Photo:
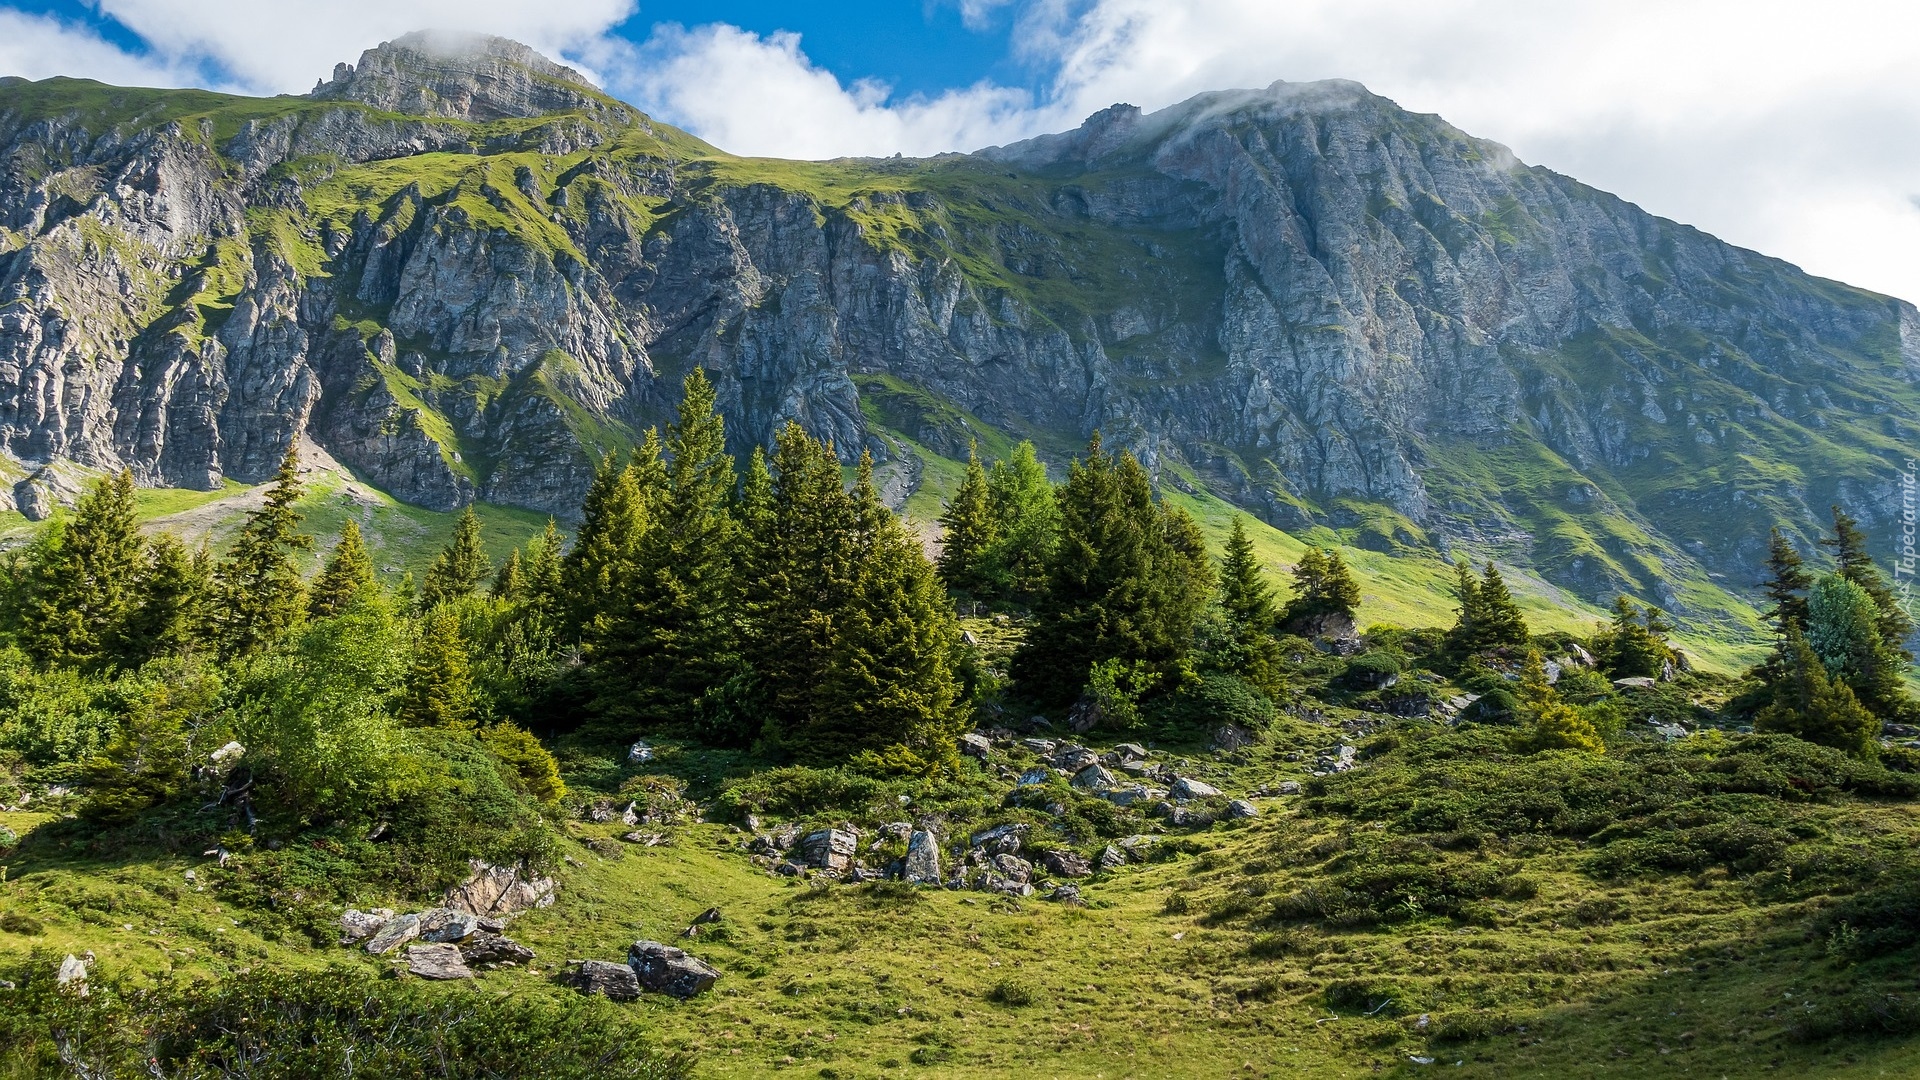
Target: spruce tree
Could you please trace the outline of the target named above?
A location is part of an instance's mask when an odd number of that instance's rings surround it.
[[[1301,626],[1332,616],[1342,617],[1350,622],[1361,598],[1360,587],[1336,549],[1307,548],[1292,571],[1295,595],[1286,608],[1282,617],[1285,623]]]
[[[293,507],[303,493],[298,470],[297,444],[290,445],[266,494],[263,506],[249,515],[227,555],[216,570],[216,625],[222,656],[231,657],[253,653],[273,643],[299,622],[304,612],[304,584],[292,557],[311,546],[311,538],[297,531],[302,517]]]
[[[977,596],[987,593],[990,580],[986,572],[985,556],[999,538],[998,524],[994,516],[987,475],[979,460],[977,444],[970,444],[968,464],[963,481],[938,520],[943,528],[942,547],[938,565],[940,578],[950,590]]]
[[[1258,628],[1263,631],[1272,626],[1277,616],[1273,590],[1260,567],[1241,517],[1236,516],[1223,555],[1219,577],[1221,604],[1236,627]]]
[[[1789,734],[1864,758],[1876,757],[1879,722],[1858,700],[1844,679],[1830,677],[1822,660],[1797,628],[1788,630],[1783,675],[1774,685],[1773,701],[1755,716],[1755,730]]]
[[[489,595],[491,599],[508,602],[516,601],[522,597],[525,583],[520,550],[516,548],[510,552],[506,561],[501,564],[489,589]]]
[[[1155,501],[1147,472],[1130,453],[1109,454],[1095,434],[1084,460],[1071,464],[1068,482],[1058,494],[1062,532],[1050,563],[1048,588],[1034,603],[1035,621],[1012,663],[1012,676],[1025,694],[1044,705],[1066,705],[1081,693],[1094,664],[1109,661],[1140,665],[1164,679],[1175,677],[1209,584],[1210,566],[1192,547],[1191,522],[1162,509]]]
[[[137,606],[142,548],[134,517],[134,487],[131,471],[123,471],[94,480],[69,516],[52,526],[46,543],[36,549],[33,563],[25,568],[26,595],[18,616],[20,645],[43,666],[101,668],[128,661],[122,653],[128,620]]]
[[[833,620],[833,647],[812,716],[789,743],[815,761],[841,760],[858,755],[870,767],[923,774],[952,767],[956,741],[965,728],[969,716],[950,662],[959,630],[935,571],[916,540],[879,500],[871,482],[871,460],[864,458],[853,496],[853,577],[844,608]]]
[[[833,651],[836,622],[843,612],[854,581],[854,552],[848,542],[855,528],[855,509],[842,484],[839,464],[831,448],[811,439],[797,423],[789,422],[778,434],[771,463],[773,478],[767,506],[742,505],[747,521],[757,523],[752,539],[746,601],[752,629],[746,641],[747,657],[755,674],[769,745],[804,753],[789,741],[816,713]],[[757,482],[751,466],[748,475],[748,497]]]
[[[530,546],[528,555],[524,562],[522,599],[525,610],[536,615],[551,627],[557,628],[564,605],[562,577],[562,561],[564,547],[556,522],[550,518],[541,537]]]
[[[701,697],[736,673],[741,663],[738,629],[737,525],[730,505],[735,488],[735,466],[725,447],[724,423],[717,410],[715,390],[697,367],[685,380],[683,401],[665,442],[666,462],[650,525],[635,544],[632,573],[621,606],[612,610],[596,651],[596,709],[602,717],[628,727],[686,721]]]
[[[1462,559],[1455,562],[1456,621],[1443,638],[1442,651],[1456,665],[1462,664],[1478,650],[1485,616],[1479,592],[1479,582],[1467,561]]]
[[[137,590],[137,603],[128,618],[121,651],[131,665],[161,658],[185,656],[199,647],[211,585],[211,562],[204,550],[190,553],[177,537],[162,533],[148,540]]]
[[[470,731],[474,725],[475,701],[469,653],[454,607],[443,604],[430,609],[422,616],[397,711],[401,720],[410,726]]]
[[[1775,631],[1783,644],[1789,629],[1805,630],[1807,615],[1806,591],[1812,585],[1812,577],[1805,568],[1802,556],[1776,525],[1770,532],[1766,579],[1761,588],[1770,605],[1762,614],[1773,623]]]
[[[1530,635],[1524,616],[1508,590],[1496,566],[1490,561],[1485,564],[1483,575],[1476,590],[1480,621],[1476,636],[1478,647],[1475,651],[1485,651],[1498,649],[1523,650],[1529,646]]]
[[[308,601],[308,616],[315,619],[329,618],[339,614],[375,587],[375,568],[358,523],[348,518],[321,573],[310,587]]]
[[[1273,589],[1260,567],[1244,525],[1244,519],[1236,515],[1219,571],[1219,601],[1233,639],[1234,656],[1230,671],[1273,698],[1284,692],[1284,671],[1278,643],[1273,635],[1278,613]]]
[[[561,565],[562,618],[565,628],[591,650],[611,625],[612,614],[625,606],[637,567],[639,543],[652,524],[652,492],[647,486],[659,473],[657,434],[650,430],[643,446],[626,464],[617,463],[611,455],[603,459],[583,503],[581,526]]]
[[[1880,635],[1887,649],[1906,660],[1913,659],[1906,641],[1913,631],[1912,621],[1893,590],[1881,575],[1867,547],[1867,538],[1859,531],[1857,521],[1835,504],[1832,508],[1834,535],[1819,542],[1833,550],[1840,575],[1865,590],[1873,602],[1878,613],[1877,624]]]
[[[1061,517],[1054,489],[1031,441],[1018,443],[1007,460],[995,462],[987,478],[991,515],[998,536],[980,558],[981,569],[996,596],[1029,606],[1046,587],[1049,561],[1059,537]]]
[[[1657,608],[1642,609],[1628,597],[1619,594],[1614,605],[1615,615],[1610,628],[1597,643],[1603,667],[1612,678],[1659,677],[1673,656],[1664,638],[1669,629]]]
[[[421,583],[420,602],[424,608],[455,602],[468,596],[492,575],[494,569],[482,543],[481,523],[472,507],[468,505],[458,521],[451,540],[429,567]]]

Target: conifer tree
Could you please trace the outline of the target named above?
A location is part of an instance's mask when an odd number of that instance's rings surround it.
[[[1860,704],[1882,720],[1905,721],[1912,706],[1901,679],[1907,658],[1889,648],[1881,635],[1880,613],[1869,591],[1839,574],[1827,574],[1815,581],[1809,590],[1806,641],[1833,678],[1845,681]]]
[[[1528,647],[1522,662],[1522,674],[1517,696],[1530,722],[1517,741],[1520,749],[1532,752],[1562,749],[1604,754],[1606,744],[1589,719],[1577,708],[1563,701],[1547,679],[1542,658],[1538,651]]]
[[[1031,441],[1018,443],[1007,460],[995,462],[987,477],[990,509],[997,535],[979,561],[995,595],[1029,605],[1046,586],[1049,561],[1059,538],[1061,517],[1054,489]]]
[[[338,615],[367,592],[375,588],[375,568],[358,523],[348,518],[322,572],[309,589],[308,610],[310,618],[321,619]]]
[[[1490,560],[1485,566],[1477,591],[1477,598],[1480,611],[1479,651],[1498,649],[1522,650],[1528,647],[1530,635],[1524,616],[1508,590],[1496,566]]]
[[[1336,549],[1308,548],[1292,571],[1296,596],[1287,604],[1282,621],[1291,624],[1302,624],[1329,616],[1341,616],[1350,621],[1361,598],[1360,587]]]
[[[1244,519],[1237,515],[1223,555],[1219,577],[1219,600],[1233,638],[1235,658],[1232,672],[1273,698],[1284,692],[1285,678],[1278,642],[1273,637],[1278,612],[1273,589],[1260,567],[1244,525]]]
[[[454,607],[444,604],[432,608],[422,616],[397,713],[408,726],[470,731],[474,725],[475,700],[468,649]]]
[[[1844,679],[1830,677],[1822,661],[1798,627],[1788,630],[1783,675],[1775,684],[1772,702],[1755,716],[1755,730],[1789,734],[1866,758],[1876,757],[1879,722],[1862,706]]]
[[[611,455],[603,459],[583,503],[581,528],[562,562],[560,575],[564,626],[591,650],[608,630],[612,613],[625,605],[637,567],[639,543],[652,523],[652,491],[647,485],[659,472],[657,433],[650,430],[643,445],[626,464],[618,464]]]
[[[94,480],[69,517],[51,527],[46,543],[36,549],[33,563],[26,568],[26,595],[18,613],[20,645],[36,660],[47,666],[99,668],[126,661],[121,654],[127,621],[137,606],[142,545],[135,523],[133,478],[129,470]]]
[[[1763,615],[1773,622],[1775,630],[1783,646],[1790,627],[1805,631],[1807,615],[1806,591],[1812,585],[1812,577],[1804,567],[1804,559],[1777,526],[1770,531],[1767,566],[1768,576],[1762,587],[1769,604]]]
[[[558,627],[563,606],[562,561],[564,547],[556,522],[550,517],[542,536],[530,545],[528,557],[524,560],[522,598],[526,610],[536,615],[551,627]]]
[[[634,547],[632,574],[621,607],[612,610],[597,649],[597,711],[604,717],[630,726],[684,721],[702,696],[734,674],[741,664],[737,625],[737,526],[730,504],[735,488],[734,464],[725,447],[724,423],[717,410],[715,390],[697,367],[684,381],[684,398],[665,442],[666,460],[650,524]]]
[[[942,548],[938,564],[940,578],[950,590],[978,596],[986,592],[989,582],[984,558],[1000,536],[990,496],[987,473],[980,463],[977,444],[970,444],[968,464],[963,481],[945,508],[939,520],[943,528]]]
[[[277,640],[299,622],[304,612],[304,584],[293,561],[293,554],[311,547],[311,538],[297,531],[302,517],[293,507],[303,493],[298,470],[297,444],[290,444],[260,509],[250,514],[229,552],[216,571],[216,625],[221,653],[228,657],[253,653]]]
[[[1174,677],[1210,584],[1211,567],[1192,550],[1191,522],[1163,510],[1154,500],[1149,476],[1130,452],[1106,453],[1096,432],[1084,460],[1070,465],[1068,482],[1058,495],[1062,522],[1060,539],[1050,563],[1048,589],[1035,601],[1035,623],[1013,659],[1013,677],[1027,695],[1045,705],[1065,705],[1079,695],[1094,664],[1109,661],[1142,665],[1161,678]]]
[[[821,691],[809,721],[790,742],[815,760],[842,760],[859,754],[870,767],[924,774],[952,766],[957,738],[965,729],[968,717],[950,661],[959,631],[935,571],[915,539],[878,499],[871,480],[871,459],[864,456],[853,496],[853,578],[844,609],[834,621],[832,650]]]
[[[1273,625],[1277,615],[1273,590],[1260,567],[1241,517],[1236,516],[1223,555],[1220,574],[1220,600],[1229,617],[1237,627],[1257,628],[1264,631]]]
[[[1485,616],[1479,594],[1479,582],[1467,561],[1462,559],[1455,562],[1456,621],[1446,633],[1442,645],[1443,652],[1457,665],[1475,653]]]
[[[137,602],[127,621],[122,652],[130,665],[160,658],[184,656],[198,648],[211,586],[211,561],[204,549],[197,553],[188,551],[178,538],[166,533],[148,539],[137,592]]]
[[[494,578],[489,590],[490,598],[501,601],[514,601],[522,598],[525,583],[520,550],[516,548],[510,552],[506,561],[502,563]]]
[[[1913,631],[1913,622],[1892,589],[1881,575],[1868,549],[1866,536],[1859,531],[1857,521],[1835,504],[1832,508],[1835,536],[1821,539],[1820,544],[1833,549],[1840,575],[1863,589],[1872,600],[1878,613],[1877,624],[1880,635],[1887,649],[1906,660],[1913,659],[1906,641]]]
[[[492,575],[494,569],[482,543],[481,524],[472,507],[468,506],[462,513],[450,542],[429,567],[421,583],[420,603],[426,607],[455,602],[468,596]]]
[[[1612,678],[1660,677],[1673,655],[1664,637],[1670,629],[1657,608],[1642,609],[1628,597],[1619,594],[1614,605],[1615,615],[1610,628],[1597,643],[1604,668]]]
[[[778,434],[771,463],[773,477],[768,504],[763,509],[743,499],[746,520],[758,523],[751,547],[751,570],[747,583],[747,604],[752,627],[745,649],[757,681],[757,694],[764,707],[764,720],[771,745],[782,746],[817,713],[821,690],[834,649],[836,622],[844,610],[854,577],[854,554],[848,541],[855,527],[855,507],[842,485],[839,464],[830,447],[812,440],[798,424],[790,421]],[[753,492],[757,481],[750,465],[746,499],[759,499]]]

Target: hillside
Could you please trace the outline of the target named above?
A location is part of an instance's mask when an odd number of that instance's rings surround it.
[[[982,444],[1032,437],[1056,465],[1096,428],[1137,452],[1167,484],[1224,499],[1297,536],[1327,529],[1348,545],[1385,552],[1498,558],[1597,606],[1624,590],[1721,636],[1752,631],[1745,593],[1773,523],[1804,542],[1835,501],[1883,536],[1897,510],[1894,469],[1913,442],[1920,319],[1911,305],[1820,279],[1669,222],[1343,82],[1214,93],[1149,116],[1119,105],[1069,133],[963,156],[809,163],[737,158],[651,120],[512,42],[415,36],[374,49],[307,97],[254,100],[193,91],[128,90],[63,79],[0,85],[0,449],[15,480],[52,462],[134,470],[141,484],[206,490],[265,479],[290,438],[307,435],[373,489],[442,512],[475,500],[569,516],[600,452],[627,447],[674,403],[680,376],[697,364],[718,384],[736,451],[766,440],[786,418],[921,477]]]

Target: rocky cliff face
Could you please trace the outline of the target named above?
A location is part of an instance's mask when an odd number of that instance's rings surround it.
[[[932,161],[790,163],[732,158],[602,95],[573,72],[508,41],[412,36],[370,51],[307,97],[254,100],[56,80],[0,85],[0,449],[28,471],[55,462],[133,469],[143,483],[199,487],[267,476],[288,441],[305,433],[371,482],[435,509],[481,499],[571,513],[599,454],[621,449],[672,406],[681,374],[699,364],[717,381],[739,449],[795,417],[851,454],[960,453],[975,432],[1031,436],[1059,457],[1097,428],[1135,448],[1169,483],[1206,487],[1284,526],[1333,525],[1360,543],[1496,553],[1593,597],[1620,586],[1684,609],[1710,574],[1739,576],[1775,520],[1810,526],[1829,500],[1884,525],[1920,401],[1920,317],[1910,305],[1824,281],[1649,214],[1343,82],[1210,94],[1150,116],[1119,105],[1069,133]]]

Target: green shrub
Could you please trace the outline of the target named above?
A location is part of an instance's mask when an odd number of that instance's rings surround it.
[[[1403,673],[1406,667],[1404,657],[1394,650],[1376,648],[1359,654],[1348,660],[1341,676],[1342,683],[1351,688],[1362,689],[1375,688],[1387,685]]]
[[[1031,1006],[1039,997],[1037,989],[1029,981],[1016,977],[1008,977],[997,982],[988,992],[986,996],[988,1001],[1004,1006],[1017,1008]]]
[[[1277,714],[1273,702],[1244,680],[1233,675],[1206,675],[1184,681],[1176,692],[1155,702],[1151,713],[1156,737],[1172,741],[1196,737],[1226,724],[1233,724],[1251,732],[1265,732],[1273,723]]]

